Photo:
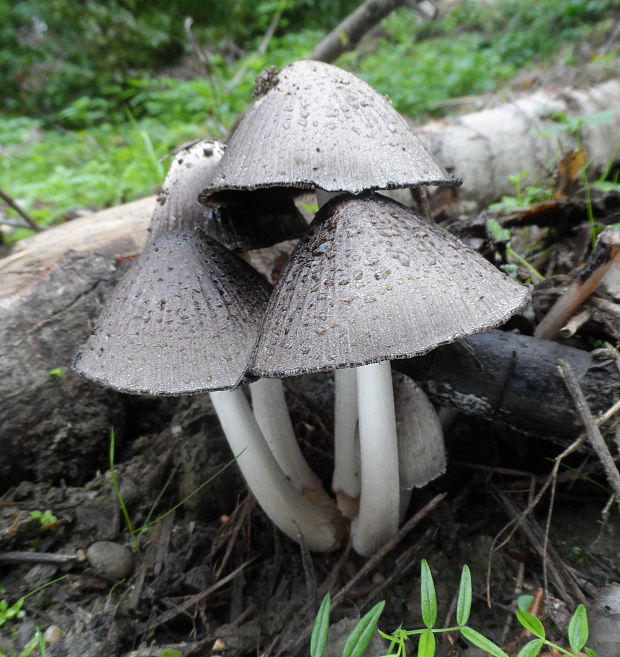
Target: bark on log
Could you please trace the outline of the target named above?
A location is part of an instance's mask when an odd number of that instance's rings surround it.
[[[323,39],[317,45],[309,56],[310,59],[331,63],[343,53],[354,49],[365,34],[398,7],[408,4],[408,0],[366,0]]]
[[[577,147],[575,137],[567,131],[556,132],[546,138],[542,132],[558,122],[551,121],[554,114],[562,112],[572,117],[583,117],[611,109],[609,124],[583,124],[581,143],[587,150],[591,163],[587,175],[595,176],[606,169],[612,157],[617,156],[617,148],[620,138],[620,80],[612,79],[589,89],[564,88],[556,91],[544,89],[500,105],[493,101],[493,105],[481,111],[436,121],[417,128],[418,134],[430,150],[448,171],[464,180],[463,186],[458,190],[459,198],[473,201],[481,208],[505,195],[514,195],[514,186],[507,178],[527,170],[528,174],[521,182],[522,187],[544,180],[555,163],[558,153]]]
[[[77,253],[97,253],[120,259],[130,258],[140,253],[146,240],[148,227],[157,197],[153,196],[111,208],[74,220],[32,236],[17,243],[11,255],[0,261],[0,300],[25,292],[30,286],[49,275],[67,251],[71,250]],[[8,301],[0,302],[0,308],[5,307]]]
[[[493,330],[438,349],[425,356],[404,361],[396,361],[393,365],[421,383],[431,398],[439,404],[453,407],[465,413],[503,422],[523,433],[554,439],[565,447],[583,430],[577,409],[558,370],[558,359],[569,362],[576,374],[593,416],[608,410],[620,397],[620,375],[616,364],[597,361],[591,353],[560,344],[497,330]]]
[[[5,488],[24,479],[73,483],[82,483],[90,478],[97,468],[105,468],[105,459],[110,427],[123,428],[125,404],[122,396],[95,385],[72,373],[69,368],[76,346],[90,334],[90,322],[100,312],[104,282],[116,271],[113,258],[90,254],[86,256],[70,252],[64,257],[47,278],[20,296],[4,302],[0,317],[0,461],[0,480]]]

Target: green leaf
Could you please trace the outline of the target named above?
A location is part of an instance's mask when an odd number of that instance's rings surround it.
[[[533,595],[520,595],[517,600],[517,605],[518,609],[523,610],[521,611],[527,612],[530,608],[533,601]]]
[[[593,650],[589,648],[584,648],[584,651],[587,656],[588,657],[598,657],[597,653]]]
[[[321,657],[324,651],[328,636],[330,607],[330,595],[327,593],[323,599],[317,614],[312,632],[310,646],[310,653],[311,657]]]
[[[423,622],[428,629],[433,628],[437,617],[437,606],[436,595],[432,575],[427,562],[424,558],[421,563],[421,605]]]
[[[365,616],[360,619],[348,638],[343,651],[343,657],[361,657],[368,646],[385,605],[385,601],[381,601],[374,606]]]
[[[418,657],[434,657],[435,653],[436,646],[435,641],[435,636],[431,630],[427,629],[420,636],[418,647]]]
[[[490,640],[475,630],[467,626],[465,626],[459,629],[464,638],[475,646],[485,651],[495,657],[509,657],[505,652]]]
[[[464,626],[467,622],[470,614],[472,599],[472,588],[470,571],[467,565],[464,565],[462,570],[456,614],[457,624],[460,626]]]
[[[580,604],[577,608],[568,625],[568,633],[569,643],[573,651],[578,652],[583,648],[587,641],[589,633],[587,615],[584,604]]]
[[[164,649],[161,654],[161,657],[182,657],[182,653],[176,650],[166,649]]]
[[[531,614],[517,609],[516,611],[516,615],[521,625],[533,635],[544,640],[545,636],[545,631],[543,626],[539,619]]]
[[[518,653],[517,657],[536,657],[539,653],[545,643],[542,639],[534,639],[526,644]]]

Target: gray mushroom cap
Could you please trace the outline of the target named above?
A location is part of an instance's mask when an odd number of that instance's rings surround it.
[[[243,251],[267,246],[289,239],[297,238],[307,229],[307,224],[290,195],[274,197],[272,190],[266,190],[255,199],[235,199],[233,205],[224,203],[217,207],[207,208],[198,202],[198,197],[205,183],[212,175],[225,150],[225,146],[219,142],[206,139],[201,139],[178,148],[158,197],[152,219],[150,240],[165,232],[183,226],[196,226],[231,250]]]
[[[510,279],[479,255],[442,228],[425,220],[397,202],[378,195],[363,197],[340,196],[327,203],[317,214],[307,234],[300,240],[283,271],[270,299],[251,369],[256,375],[270,377],[291,376],[424,354],[438,346],[502,324],[525,304],[529,296],[527,288]]]
[[[201,196],[201,202],[208,204],[218,197],[212,193],[227,190],[248,190],[269,187],[293,187],[359,193],[365,190],[386,189],[438,184],[460,184],[460,180],[451,176],[440,166],[389,101],[357,77],[334,66],[317,61],[301,60],[281,70],[268,90],[248,109],[230,138],[227,150]]]
[[[176,395],[236,388],[244,377],[270,291],[270,285],[245,262],[208,237],[187,229],[177,229],[157,236],[147,247],[118,285],[101,313],[95,331],[74,361],[74,369],[88,378],[123,392],[151,395]]]

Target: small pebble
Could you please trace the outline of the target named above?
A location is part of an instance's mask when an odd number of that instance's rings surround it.
[[[129,575],[133,568],[133,558],[130,550],[126,547],[110,541],[99,541],[92,544],[87,551],[87,558],[92,568],[100,574],[105,576],[114,581],[123,579]]]
[[[63,631],[59,626],[55,625],[51,625],[45,630],[44,637],[46,644],[51,645],[57,642],[61,639],[63,635]]]

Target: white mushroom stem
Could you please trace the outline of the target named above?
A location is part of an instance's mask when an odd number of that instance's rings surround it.
[[[361,489],[359,513],[352,524],[351,531],[353,547],[360,555],[369,556],[397,532],[399,523],[399,491],[398,454],[395,412],[390,363],[386,361],[357,368],[358,404],[361,465]]]
[[[336,534],[334,511],[328,507],[322,507],[311,502],[293,487],[278,465],[266,442],[249,404],[240,388],[232,391],[210,393],[211,399],[233,454],[237,457],[237,462],[248,485],[264,512],[277,527],[293,540],[298,540],[298,527],[309,550],[327,551],[337,546],[338,542]]]
[[[249,385],[251,394],[252,406],[256,420],[271,451],[277,463],[296,489],[313,501],[325,504],[331,501],[324,489],[320,480],[307,463],[301,451],[297,441],[284,395],[284,388],[281,380],[263,378]]]
[[[352,519],[357,515],[359,507],[360,486],[359,463],[359,443],[356,438],[358,421],[357,378],[356,368],[337,369],[334,375],[335,389],[334,464],[332,488],[337,498],[338,507],[346,517]]]

